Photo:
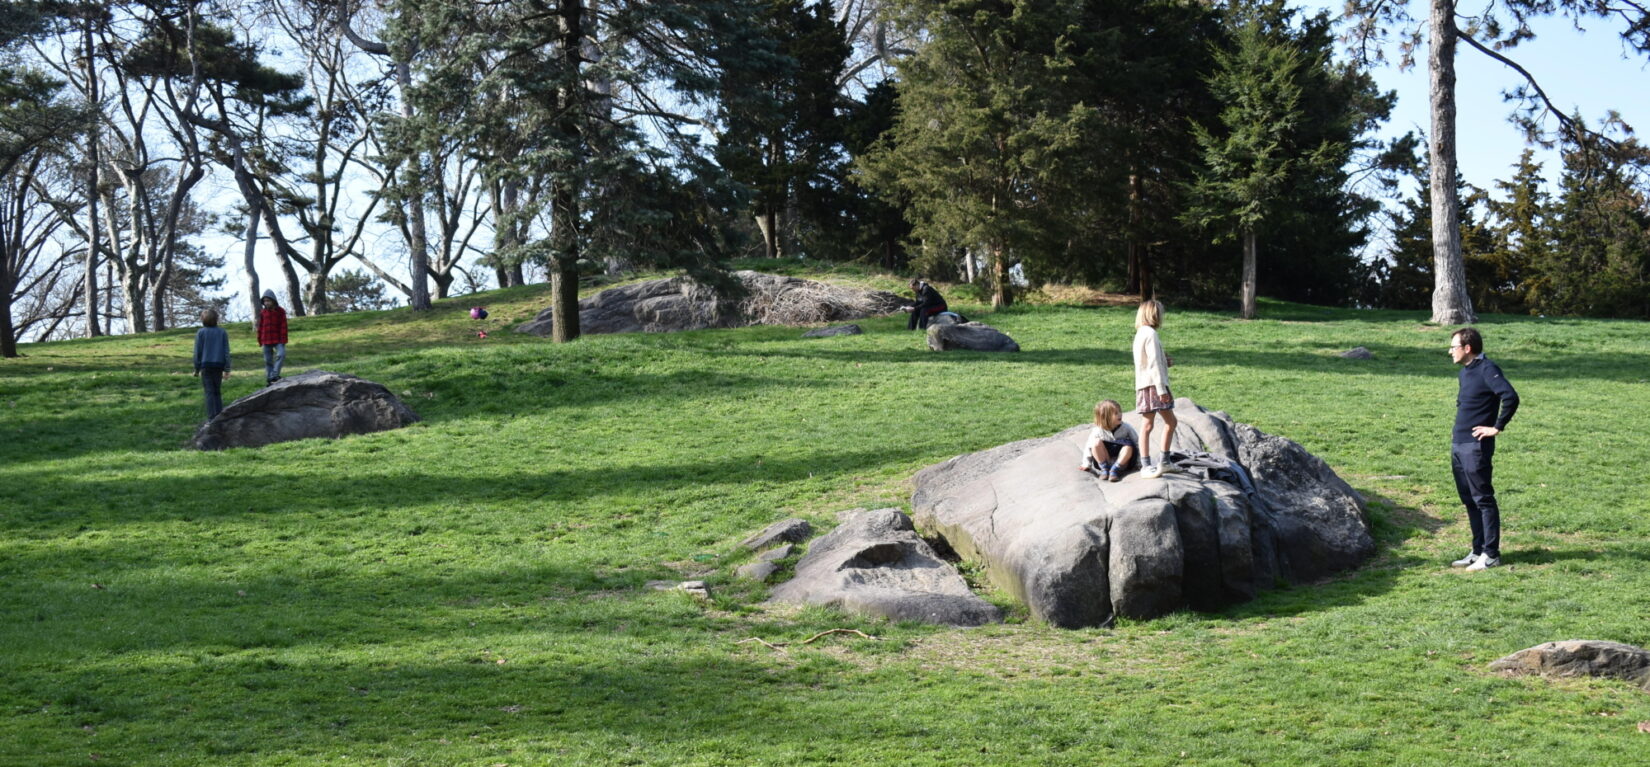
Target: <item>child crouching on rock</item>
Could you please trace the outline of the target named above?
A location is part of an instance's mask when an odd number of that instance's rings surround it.
[[[1097,403],[1094,409],[1094,426],[1091,430],[1083,451],[1084,460],[1080,470],[1091,471],[1101,479],[1116,482],[1135,465],[1139,441],[1139,436],[1133,427],[1123,422],[1119,402],[1107,399]]]

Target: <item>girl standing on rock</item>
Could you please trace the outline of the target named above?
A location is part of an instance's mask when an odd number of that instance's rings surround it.
[[[1155,299],[1148,299],[1141,302],[1137,311],[1136,332],[1133,343],[1137,411],[1142,419],[1140,446],[1143,477],[1154,478],[1180,469],[1166,460],[1177,426],[1167,371],[1173,361],[1164,352],[1157,330],[1162,321],[1163,305]],[[1154,416],[1161,417],[1164,427],[1159,455],[1154,458],[1152,454],[1151,437],[1154,430]]]

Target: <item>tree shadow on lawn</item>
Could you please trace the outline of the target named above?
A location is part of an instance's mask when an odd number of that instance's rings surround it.
[[[426,389],[424,382],[391,381],[387,386],[425,419],[438,421],[474,414],[518,414],[544,412],[644,397],[651,403],[663,405],[710,396],[737,397],[758,393],[836,386],[834,382],[690,370],[665,374],[639,373],[589,373],[566,371],[515,381],[503,372],[480,365],[474,369],[446,371],[429,389],[438,401],[431,403],[419,396],[422,390],[405,397],[402,392]],[[0,453],[9,465],[111,452],[140,452],[171,448],[193,450],[191,441],[196,428],[204,421],[198,382],[190,398],[161,402],[127,402],[115,407],[100,407],[7,422],[0,430],[0,436],[12,436]],[[240,393],[236,400],[255,394],[262,386]],[[226,392],[226,407],[231,393],[240,391],[239,385]]]
[[[142,732],[124,743],[104,735],[104,751],[133,758],[142,753],[254,757],[260,764],[286,755],[300,761],[338,750],[363,757],[388,753],[424,753],[439,763],[474,763],[477,748],[518,758],[601,759],[605,763],[674,763],[689,758],[695,763],[711,754],[778,753],[810,763],[835,761],[845,742],[880,753],[906,753],[914,740],[965,738],[975,726],[920,714],[867,727],[864,690],[855,689],[846,663],[816,652],[796,666],[749,659],[728,640],[729,649],[592,659],[583,653],[569,653],[566,660],[514,660],[501,666],[486,658],[445,662],[429,659],[295,662],[264,657],[224,657],[195,669],[168,672],[139,666],[101,669],[95,678],[85,674],[19,680],[18,689],[58,710],[58,720],[113,733]]]
[[[239,477],[246,487],[280,487],[279,501],[266,498],[224,503],[225,479],[219,475],[122,477],[109,479],[52,478],[55,492],[107,500],[118,493],[119,505],[95,515],[100,523],[146,522],[161,519],[211,519],[231,517],[276,502],[281,508],[335,511],[341,513],[388,510],[410,506],[511,504],[598,501],[606,497],[654,498],[661,507],[672,506],[672,492],[702,488],[711,477],[718,486],[765,482],[793,482],[821,475],[848,475],[868,469],[934,458],[935,448],[921,444],[836,452],[820,450],[791,458],[751,451],[712,461],[661,460],[648,463],[575,469],[553,469],[497,475],[419,470],[415,465],[396,473],[283,474],[273,465],[266,474]],[[11,517],[9,522],[28,523],[27,513]],[[88,517],[83,514],[68,520],[78,524]]]
[[[905,350],[813,349],[746,351],[736,348],[703,350],[708,355],[722,357],[783,357],[834,361],[844,363],[970,363],[1025,363],[1079,366],[1105,365],[1122,366],[1133,365],[1131,352],[1100,348],[1031,350],[1011,353],[958,350],[938,352],[923,347]]]
[[[241,741],[267,758],[271,746],[301,749],[313,739],[362,745],[392,740],[424,744],[485,728],[490,739],[536,742],[556,733],[586,739],[638,727],[649,733],[650,745],[695,742],[731,726],[762,730],[758,744],[795,737],[812,740],[831,730],[807,707],[777,704],[773,696],[851,698],[854,691],[821,692],[843,663],[823,652],[810,654],[798,665],[747,660],[741,655],[767,652],[735,640],[758,635],[775,641],[817,629],[766,616],[736,619],[708,614],[682,594],[651,592],[550,566],[496,578],[474,571],[458,577],[357,573],[312,582],[300,575],[212,582],[146,577],[91,593],[79,583],[40,590],[33,598],[41,607],[22,611],[31,646],[8,655],[8,689],[44,707],[77,726],[146,732],[149,753],[207,751],[231,753]],[[593,594],[591,585],[613,586],[625,591]],[[881,633],[857,618],[840,623]]]
[[[1593,562],[1611,560],[1636,561],[1650,563],[1650,543],[1627,543],[1601,544],[1596,546],[1562,549],[1557,549],[1547,546],[1534,547],[1510,546],[1503,551],[1503,563],[1510,565],[1524,564],[1535,565],[1546,565],[1570,561]]]
[[[1453,378],[1459,369],[1441,350],[1436,353],[1402,345],[1365,344],[1375,357],[1370,360],[1341,359],[1329,348],[1295,351],[1238,350],[1206,347],[1176,347],[1170,350],[1179,368],[1198,365],[1219,366],[1227,365],[1275,371],[1421,377]],[[1515,385],[1525,381],[1588,381],[1601,380],[1625,383],[1641,383],[1650,375],[1644,371],[1650,364],[1650,354],[1614,353],[1554,354],[1543,353],[1538,357],[1517,352],[1509,356],[1494,355],[1490,357],[1501,366]]]

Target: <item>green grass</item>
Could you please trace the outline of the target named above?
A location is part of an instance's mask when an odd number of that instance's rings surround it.
[[[1006,330],[1027,350],[1017,355],[931,354],[897,317],[865,321],[866,336],[805,340],[787,327],[592,337],[564,346],[506,331],[549,300],[538,285],[441,303],[428,319],[399,311],[293,319],[288,369],[338,369],[388,384],[426,420],[399,432],[204,454],[185,448],[201,407],[187,361],[193,330],[28,346],[0,374],[0,765],[143,765],[1346,764],[1647,764],[1650,696],[1619,682],[1506,679],[1486,671],[1493,658],[1551,639],[1600,638],[1650,646],[1650,509],[1641,478],[1650,449],[1650,324],[1492,317],[1482,323],[1490,348],[1526,401],[1497,454],[1507,567],[1471,576],[1446,568],[1468,539],[1446,467],[1455,385],[1445,332],[1418,314],[1263,304],[1263,321],[1171,309],[1163,329],[1179,394],[1304,444],[1368,496],[1381,553],[1363,568],[1333,581],[1278,590],[1220,613],[1182,613],[1105,630],[1058,631],[1013,615],[1007,625],[958,631],[762,605],[765,589],[732,579],[741,537],[787,515],[831,526],[842,509],[907,504],[911,473],[950,456],[1077,425],[1100,396],[1129,397],[1132,311],[1055,305],[963,312]],[[238,374],[225,383],[227,398],[252,392],[261,370],[249,327],[230,326]],[[712,602],[645,588],[649,579],[707,578]],[[829,278],[888,288],[898,279],[845,269]],[[878,641],[837,634],[804,646],[797,641],[835,626],[863,629]],[[1335,357],[1356,344],[1374,351],[1372,362]],[[477,302],[494,312],[481,324],[464,315]],[[747,638],[794,643],[777,653]]]

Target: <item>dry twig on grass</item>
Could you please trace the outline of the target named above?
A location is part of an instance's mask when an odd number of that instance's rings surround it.
[[[835,634],[852,634],[868,640],[879,641],[877,637],[865,633],[856,629],[836,628],[817,633],[796,644],[803,645],[810,644],[823,637]],[[778,652],[785,653],[785,647],[792,643],[787,642],[771,643],[756,637],[737,641],[735,644],[742,644],[755,642]]]

